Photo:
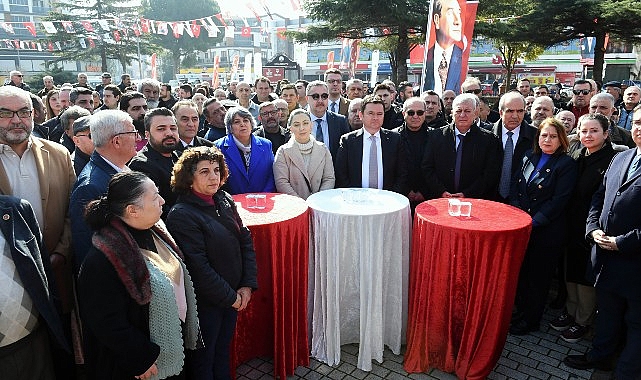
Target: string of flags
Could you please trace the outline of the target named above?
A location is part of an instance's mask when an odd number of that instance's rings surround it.
[[[262,26],[254,27],[250,26],[246,18],[242,18],[242,26],[237,26],[233,19],[229,18],[225,19],[221,13],[203,18],[183,21],[163,21],[140,18],[133,20],[127,20],[115,18],[73,21],[59,20],[61,21],[13,22],[0,21],[0,28],[10,35],[16,34],[16,28],[24,28],[38,40],[0,39],[0,49],[22,49],[60,51],[70,44],[76,43],[72,41],[64,42],[46,40],[52,35],[62,32],[72,35],[76,35],[78,44],[83,48],[94,48],[97,41],[105,41],[110,43],[119,42],[131,35],[139,36],[145,34],[167,35],[171,33],[176,39],[186,36],[193,38],[199,38],[203,28],[208,36],[214,38],[218,36],[222,28],[226,38],[233,38],[237,28],[240,28],[240,36],[248,37],[257,30],[262,35],[268,35],[269,31]],[[282,32],[278,30],[280,39]]]

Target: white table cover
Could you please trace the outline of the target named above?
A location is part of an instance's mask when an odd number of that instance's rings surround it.
[[[313,357],[330,365],[340,363],[341,345],[351,343],[360,343],[357,366],[360,370],[371,371],[373,358],[382,363],[384,344],[398,355],[405,336],[407,316],[409,254],[410,250],[411,222],[409,202],[406,197],[390,191],[371,189],[332,189],[313,194],[306,200],[312,211],[312,240],[310,246],[310,271],[309,276],[312,338],[311,353]]]

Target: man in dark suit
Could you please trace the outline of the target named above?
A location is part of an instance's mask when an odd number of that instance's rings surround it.
[[[425,67],[425,77],[423,91],[429,90],[433,90],[440,94],[445,90],[452,90],[458,94],[460,92],[462,57],[462,49],[456,43],[462,41],[463,31],[463,25],[461,17],[461,8],[457,0],[435,0],[433,3],[433,23],[435,27],[436,42],[428,51]]]
[[[346,117],[348,116],[348,112],[349,100],[342,96],[342,75],[341,71],[335,68],[329,68],[324,75],[324,79],[328,87],[329,96],[328,103],[328,111],[340,114]]]
[[[212,147],[213,143],[196,135],[199,128],[199,118],[197,106],[192,100],[183,100],[174,104],[172,111],[175,116],[180,141],[176,146],[176,153],[179,157],[187,147],[205,146]]]
[[[56,379],[53,352],[62,348],[69,350],[58,313],[56,309],[51,269],[35,214],[30,203],[25,200],[6,195],[0,195],[0,213],[3,217],[0,221],[0,245],[2,252],[0,252],[0,286],[3,290],[0,294],[0,302],[3,308],[0,318],[0,373],[4,380],[43,379]]]
[[[170,183],[173,167],[178,158],[176,151],[177,144],[180,144],[177,125],[173,113],[169,110],[165,108],[157,108],[147,112],[144,118],[144,122],[146,137],[148,141],[141,151],[139,151],[129,164],[131,170],[139,171],[145,173],[155,183],[158,188],[159,193],[165,201],[162,217],[164,219],[171,208],[176,203],[177,195],[171,191]]]
[[[453,110],[454,122],[447,126],[430,131],[427,141],[422,166],[429,194],[424,194],[427,199],[442,197],[464,197],[490,199],[494,198],[500,177],[501,165],[501,147],[500,140],[489,131],[480,128],[475,122],[478,117],[478,100],[475,94],[463,94],[456,97],[453,103]]]
[[[376,188],[393,191],[404,195],[408,194],[407,175],[407,155],[399,133],[394,131],[381,129],[384,117],[384,104],[381,98],[371,95],[364,98],[361,108],[360,115],[363,122],[363,128],[351,132],[341,137],[340,144],[335,161],[336,187]]]
[[[528,124],[524,121],[525,109],[525,99],[520,93],[513,91],[506,94],[499,100],[499,112],[501,119],[494,124],[492,132],[501,140],[502,150],[502,157],[503,163],[501,167],[501,174],[498,191],[498,200],[507,204],[511,186],[511,180],[515,172],[521,169],[523,158],[527,150],[532,149],[536,133],[536,129]],[[512,151],[506,153],[506,148],[511,147]]]
[[[84,220],[84,210],[87,203],[98,198],[107,192],[109,180],[118,172],[128,170],[126,165],[136,154],[136,145],[140,138],[131,118],[127,113],[117,110],[105,110],[92,115],[90,119],[90,131],[95,149],[91,155],[89,161],[80,173],[71,193],[69,208],[69,214],[71,222],[71,231],[74,255],[73,259],[74,269],[77,274],[83,261],[91,246],[92,231]]]
[[[340,136],[351,131],[345,117],[327,110],[329,94],[327,84],[322,81],[313,81],[308,84],[306,91],[306,97],[308,104],[308,109],[311,114],[312,126],[312,133],[317,141],[323,142],[329,149],[334,161],[339,146]]]
[[[637,108],[633,114],[632,134],[636,147],[621,153],[614,157],[605,175],[603,183],[592,199],[591,209],[587,220],[586,237],[594,241],[592,256],[598,311],[592,349],[585,355],[568,355],[563,362],[572,368],[583,369],[595,368],[600,369],[608,369],[610,361],[620,346],[620,339],[625,336],[625,345],[618,359],[615,372],[615,379],[641,379],[641,302],[641,216],[638,205],[641,195],[641,109]]]

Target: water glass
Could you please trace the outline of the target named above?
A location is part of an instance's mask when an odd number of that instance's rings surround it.
[[[246,197],[246,204],[245,208],[248,209],[253,209],[257,208],[257,195],[255,194],[247,194]]]
[[[266,194],[255,194],[256,205],[256,209],[261,209],[261,210],[266,208]]]
[[[471,212],[472,206],[471,202],[460,202],[460,216],[465,217],[469,217],[471,216]]]
[[[448,202],[448,212],[450,216],[452,216],[456,217],[461,215],[461,202],[457,199],[449,199]]]

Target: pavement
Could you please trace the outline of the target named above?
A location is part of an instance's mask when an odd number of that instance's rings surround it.
[[[576,343],[568,343],[561,339],[559,333],[549,327],[548,323],[559,315],[560,310],[547,309],[539,331],[521,337],[508,335],[501,357],[488,379],[494,380],[515,379],[519,380],[534,379],[540,380],[577,379],[608,380],[611,373],[597,371],[575,370],[564,365],[562,361],[565,356],[571,354],[582,354],[589,350],[591,343],[589,338]],[[288,380],[296,379],[371,380],[387,379],[391,380],[402,379],[458,379],[455,375],[435,369],[419,374],[409,374],[403,370],[404,345],[400,355],[394,355],[389,349],[385,348],[383,364],[373,361],[372,371],[368,372],[357,369],[356,364],[358,352],[358,344],[342,345],[340,364],[332,367],[311,358],[309,367],[297,367],[294,376],[289,376]],[[242,364],[237,369],[237,380],[265,380],[274,378],[271,358],[256,358]]]

